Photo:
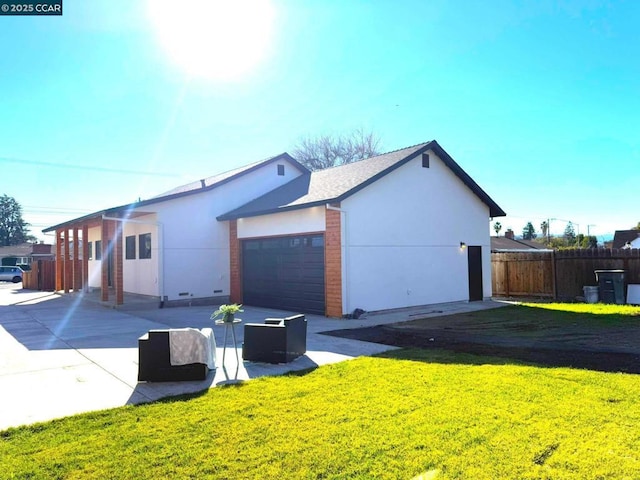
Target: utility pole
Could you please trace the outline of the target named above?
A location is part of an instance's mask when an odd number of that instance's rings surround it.
[[[590,236],[590,227],[593,226],[595,227],[597,225],[592,224],[588,224],[587,227],[587,236]]]

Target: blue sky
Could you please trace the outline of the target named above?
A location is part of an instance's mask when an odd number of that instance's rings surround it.
[[[168,3],[164,8],[139,0],[65,0],[63,17],[0,17],[0,91],[0,165],[4,185],[0,192],[14,197],[23,205],[25,218],[41,239],[40,229],[100,209],[154,196],[175,186],[290,150],[302,136],[339,133],[363,127],[380,135],[383,152],[436,139],[510,216],[498,220],[519,235],[528,220],[538,229],[543,219],[552,218],[552,233],[561,234],[570,219],[580,232],[601,235],[636,225],[640,155],[640,1],[376,1],[264,0],[235,12],[224,7],[188,8],[188,1]],[[217,37],[198,31],[201,25],[214,25]]]

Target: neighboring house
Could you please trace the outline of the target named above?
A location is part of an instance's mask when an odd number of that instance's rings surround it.
[[[615,232],[613,241],[612,248],[616,249],[625,248],[640,248],[640,230],[617,230]]]
[[[31,265],[32,262],[40,259],[49,260],[53,259],[54,257],[52,253],[52,245],[41,243],[23,243],[18,245],[0,247],[0,263],[3,265]]]
[[[491,252],[498,252],[520,251],[539,250],[547,250],[546,246],[538,242],[531,240],[517,239],[512,235],[505,234],[505,237],[491,237]]]
[[[60,246],[63,238],[85,238],[86,260],[58,262],[58,289],[101,287],[103,300],[109,300],[108,285],[114,287],[117,305],[123,302],[123,291],[154,296],[171,303],[228,301],[338,317],[359,308],[371,311],[446,302],[480,300],[491,296],[489,219],[506,214],[434,140],[343,166],[311,172],[286,153],[209,179],[187,185],[148,200],[101,211],[44,230],[55,231]]]

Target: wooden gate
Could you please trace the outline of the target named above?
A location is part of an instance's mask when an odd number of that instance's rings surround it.
[[[506,252],[492,253],[492,282],[493,296],[518,296],[555,297],[555,277],[553,251],[533,251],[531,252]]]
[[[23,273],[23,288],[25,289],[45,291],[55,291],[55,260],[38,260],[31,263],[31,271]]]

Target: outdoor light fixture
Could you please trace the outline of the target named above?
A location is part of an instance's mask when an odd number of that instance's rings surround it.
[[[462,250],[466,249],[467,246],[465,242],[460,242],[460,249]]]

